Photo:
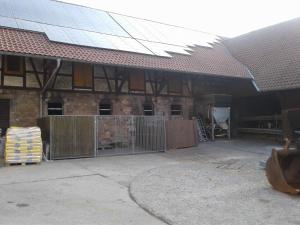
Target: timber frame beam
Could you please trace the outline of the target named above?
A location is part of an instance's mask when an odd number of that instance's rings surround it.
[[[59,70],[61,66],[61,59],[57,59],[56,61],[56,65],[49,69],[49,73],[50,75],[48,79],[43,87],[41,91],[41,94],[44,94],[50,86],[52,82],[56,77]]]

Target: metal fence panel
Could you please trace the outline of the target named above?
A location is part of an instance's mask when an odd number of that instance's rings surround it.
[[[97,152],[96,156],[113,155],[132,154],[152,152],[156,152],[165,151],[166,146],[165,129],[165,121],[163,117],[159,116],[97,116]]]
[[[86,116],[53,116],[50,120],[50,158],[53,159],[78,158],[83,157],[93,157],[95,148],[94,135],[95,126],[94,125],[94,118]]]
[[[50,144],[50,159],[59,159],[74,158],[119,155],[166,151],[166,134],[165,121],[164,117],[158,116],[50,116],[39,119],[39,125],[42,129],[43,141]]]

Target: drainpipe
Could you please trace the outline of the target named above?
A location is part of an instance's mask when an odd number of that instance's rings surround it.
[[[59,58],[60,59],[56,59],[56,66],[50,76],[48,80],[44,86],[40,93],[40,117],[44,116],[43,115],[43,98],[44,94],[47,90],[49,86],[57,74],[58,71],[61,65],[61,59]]]

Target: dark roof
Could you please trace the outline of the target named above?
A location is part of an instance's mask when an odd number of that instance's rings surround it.
[[[57,57],[69,60],[81,61],[91,63],[113,65],[158,70],[180,72],[200,74],[207,74],[240,78],[250,78],[247,68],[244,66],[233,57],[222,43],[215,43],[212,48],[200,47],[193,47],[193,51],[190,55],[176,54],[170,53],[173,57],[164,57],[128,52],[102,49],[59,43],[51,41],[42,33],[30,32],[21,30],[4,28],[0,28],[0,52],[27,55],[49,57]]]
[[[231,39],[226,40],[224,43],[235,58],[249,68],[255,79],[255,81],[261,91],[269,91],[287,89],[300,88],[300,18],[292,20],[265,28]]]

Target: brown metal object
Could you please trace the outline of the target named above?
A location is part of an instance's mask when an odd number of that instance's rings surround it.
[[[167,147],[169,149],[177,149],[190,147],[197,146],[198,142],[196,121],[192,120],[173,119],[166,121]]]
[[[300,194],[300,150],[289,150],[289,146],[290,142],[286,138],[286,144],[283,150],[277,150],[273,149],[271,157],[268,159],[266,167],[266,174],[269,182],[273,187],[275,189],[282,192],[292,194]]]

